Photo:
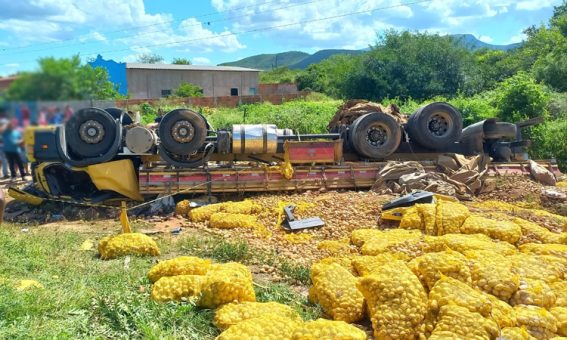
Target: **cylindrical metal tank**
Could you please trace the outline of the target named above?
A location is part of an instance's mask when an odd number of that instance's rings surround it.
[[[135,154],[143,154],[149,152],[152,147],[156,145],[157,138],[154,131],[142,126],[137,126],[130,129],[126,132],[126,137],[125,139],[126,145],[131,152]]]
[[[273,153],[277,153],[277,146],[278,138],[277,129],[276,125],[271,125],[265,124],[259,125],[246,125],[240,124],[233,126],[232,135],[233,138],[232,143],[232,152],[238,154],[252,154]]]

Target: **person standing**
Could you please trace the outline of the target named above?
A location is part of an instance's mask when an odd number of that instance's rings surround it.
[[[0,159],[2,171],[2,179],[7,179],[9,178],[8,163],[4,150],[4,146],[3,137],[1,133],[0,136]],[[8,120],[3,118],[4,119],[0,119],[0,126],[7,124]]]
[[[8,121],[5,125],[1,127],[2,131],[2,135],[4,143],[4,152],[8,161],[9,166],[12,180],[14,180],[17,176],[16,169],[16,165],[20,173],[21,178],[25,181],[25,175],[24,166],[20,155],[22,151],[22,146],[23,142],[22,133],[17,129],[13,128],[12,123]]]

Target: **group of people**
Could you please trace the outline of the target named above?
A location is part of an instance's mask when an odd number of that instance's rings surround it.
[[[29,167],[25,151],[22,129],[15,127],[13,122],[3,117],[0,121],[0,142],[1,148],[0,155],[0,159],[2,170],[3,179],[13,178],[14,181],[17,177],[16,166],[20,174],[22,180],[26,180],[26,176],[29,176],[28,167]],[[8,167],[10,171],[8,174]]]
[[[42,107],[35,115],[28,105],[18,105],[13,111],[13,114],[0,119],[0,158],[2,178],[15,180],[18,176],[18,171],[22,180],[26,180],[26,176],[30,176],[29,166],[24,143],[24,137],[23,130],[30,126],[41,126],[57,124],[61,124],[67,121],[73,114],[73,109],[67,104],[62,111],[56,107]]]

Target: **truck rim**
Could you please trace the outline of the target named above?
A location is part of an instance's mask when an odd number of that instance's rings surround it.
[[[431,134],[437,137],[441,137],[446,135],[450,132],[450,127],[452,124],[452,120],[449,114],[445,112],[440,111],[431,115],[427,125],[429,130]]]
[[[369,145],[373,147],[379,147],[383,146],[386,142],[388,138],[389,134],[387,128],[381,124],[374,124],[367,129],[367,133],[366,140]]]
[[[171,132],[174,140],[179,143],[188,143],[193,139],[195,131],[193,125],[189,121],[185,120],[180,120],[175,123],[172,128]]]
[[[102,141],[105,135],[105,130],[102,124],[95,120],[89,120],[80,125],[79,132],[81,139],[85,142],[89,144],[96,144]]]

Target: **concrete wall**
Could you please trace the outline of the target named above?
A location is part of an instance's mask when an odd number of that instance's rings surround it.
[[[158,98],[163,97],[162,90],[173,90],[179,86],[182,82],[189,82],[202,88],[204,97],[231,96],[231,88],[237,88],[239,96],[256,94],[258,86],[259,71],[226,71],[180,70],[146,69],[126,68],[128,91],[132,99],[139,99]]]
[[[284,94],[291,94],[298,93],[298,89],[296,83],[282,83],[278,84],[259,84],[258,91],[258,95]]]
[[[273,104],[278,105],[290,100],[305,97],[309,92],[299,92],[294,94],[272,95],[238,96],[240,97],[231,96],[211,97],[174,98],[165,100],[161,99],[130,99],[118,100],[114,103],[116,107],[124,108],[128,108],[132,105],[139,105],[145,103],[149,103],[155,105],[169,105],[173,106],[178,105],[185,105],[201,107],[235,107],[241,104],[247,104],[269,102]]]

